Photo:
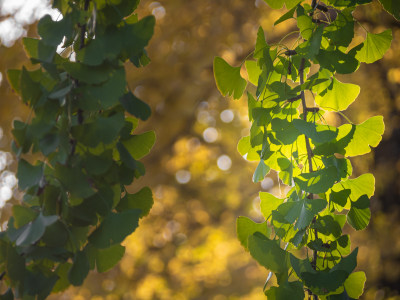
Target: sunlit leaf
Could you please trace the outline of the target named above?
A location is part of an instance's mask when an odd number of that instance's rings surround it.
[[[375,186],[375,180],[373,175],[369,173],[361,175],[357,178],[353,179],[348,179],[336,184],[332,187],[332,191],[330,195],[330,200],[344,208],[349,209],[351,208],[349,199],[354,202],[358,200],[361,196],[366,195],[370,197],[374,194]]]
[[[351,140],[345,148],[345,156],[349,157],[354,156],[362,155],[370,152],[371,151],[370,147],[377,147],[381,140],[385,128],[382,116],[374,116],[360,124],[356,125],[345,124],[339,127],[339,133],[337,139],[345,138],[348,134],[352,136]]]
[[[284,199],[281,199],[276,197],[269,193],[265,192],[260,192],[259,195],[261,201],[260,204],[261,211],[263,215],[266,219],[269,218],[273,210],[277,209],[278,206],[283,203]]]
[[[332,166],[325,168],[309,173],[304,173],[294,178],[295,183],[298,184],[301,189],[307,192],[315,194],[323,193],[333,186],[336,181],[340,179],[340,176],[338,179],[337,169]]]
[[[274,22],[274,26],[275,26],[289,19],[293,18],[294,12],[295,12],[297,7],[295,6],[292,8],[278,19],[278,20]]]
[[[362,48],[358,51],[355,57],[361,62],[372,63],[382,58],[386,52],[390,47],[392,39],[392,33],[390,29],[385,31],[378,34],[373,34],[368,32],[366,39],[363,44]]]
[[[365,282],[366,282],[366,276],[364,272],[360,271],[358,272],[351,273],[344,283],[344,287],[349,297],[355,299],[359,299],[359,297],[363,294]]]
[[[267,175],[270,170],[270,167],[263,161],[265,160],[260,160],[260,161],[253,175],[253,182],[259,182],[263,180],[266,175]]]
[[[262,71],[258,65],[256,61],[248,60],[245,62],[245,66],[248,74],[249,82],[256,86],[258,85],[258,80],[260,75]]]
[[[214,62],[214,75],[216,82],[217,86],[219,90],[223,96],[233,96],[234,99],[238,99],[242,96],[247,84],[247,82],[241,77],[240,72],[241,67],[233,67],[228,64],[225,60],[219,57],[215,57]]]
[[[356,85],[347,83],[342,83],[333,76],[331,83],[328,88],[324,91],[316,95],[315,100],[319,106],[327,110],[332,111],[341,111],[346,110],[351,103],[355,101],[358,96],[360,92],[360,87]]]
[[[303,0],[264,0],[270,7],[274,9],[278,9],[282,8],[285,3],[287,9],[291,9],[292,8],[302,1]]]
[[[248,251],[248,238],[254,234],[255,232],[259,232],[268,237],[269,237],[271,233],[271,229],[268,226],[266,221],[262,223],[257,223],[246,217],[240,217],[237,218],[236,226],[238,239],[244,248]]]

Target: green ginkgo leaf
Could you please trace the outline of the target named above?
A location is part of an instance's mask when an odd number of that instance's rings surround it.
[[[343,83],[333,77],[331,83],[327,89],[317,94],[315,98],[316,103],[323,108],[329,111],[341,111],[346,110],[351,103],[353,103],[358,96],[360,92],[360,87],[356,85],[347,83]]]
[[[292,8],[302,1],[303,0],[264,0],[270,7],[274,9],[278,9],[282,8],[285,3],[287,9],[291,9]]]
[[[348,296],[351,298],[355,299],[359,299],[359,298],[363,293],[364,287],[366,280],[366,276],[364,272],[361,271],[357,272],[351,273],[344,283],[344,287]]]
[[[349,157],[354,156],[362,155],[370,152],[371,151],[370,147],[377,147],[381,140],[385,128],[382,116],[374,116],[362,123],[357,125],[346,124],[339,127],[339,131],[338,135],[337,140],[344,138],[348,135],[351,136],[351,140],[349,142],[345,147],[345,156]]]
[[[241,77],[240,72],[241,67],[233,67],[228,64],[225,60],[219,57],[215,57],[213,67],[214,65],[214,75],[216,82],[217,86],[219,90],[223,96],[230,96],[232,95],[234,99],[239,99],[243,94],[247,84],[246,80]]]
[[[382,5],[383,5],[384,9],[394,16],[397,20],[400,20],[400,2],[397,0],[379,0]]]
[[[262,71],[259,66],[258,66],[256,61],[248,60],[245,62],[245,66],[248,74],[249,82],[256,86],[257,86],[259,77]]]
[[[248,246],[250,253],[254,259],[258,261],[261,265],[275,273],[284,273],[288,271],[289,265],[289,253],[279,247],[278,241],[274,241],[269,239],[260,233],[257,232],[248,238]]]
[[[348,222],[354,229],[359,230],[365,229],[369,223],[371,216],[371,212],[369,208],[370,204],[370,201],[368,196],[367,195],[363,195],[358,200],[354,202],[351,202],[351,208],[347,215],[347,220]]]
[[[263,215],[266,219],[269,218],[273,210],[276,210],[280,204],[282,204],[284,200],[276,197],[269,193],[265,192],[260,192],[259,195],[261,201],[260,204],[260,208]]]
[[[365,194],[370,197],[374,194],[375,188],[375,179],[373,175],[368,173],[362,175],[357,178],[352,179],[348,179],[339,183],[335,184],[332,188],[329,195],[331,201],[341,207],[347,209],[351,209],[351,202],[348,200],[355,201]],[[338,207],[336,207],[339,211]]]
[[[252,236],[255,232],[259,232],[268,237],[269,237],[271,233],[271,229],[268,226],[266,221],[262,223],[257,223],[246,217],[241,216],[237,218],[236,226],[237,228],[237,235],[240,242],[244,248],[248,251],[248,240],[249,236]]]
[[[265,164],[264,160],[260,160],[260,161],[253,175],[253,182],[257,183],[258,182],[262,181],[266,175],[267,175],[270,170],[270,168],[269,166]]]
[[[299,185],[302,190],[307,192],[316,194],[323,193],[329,190],[337,180],[340,180],[340,176],[338,176],[337,168],[333,166],[328,166],[330,167],[325,168],[309,173],[304,173],[294,178],[295,183]]]
[[[361,49],[357,51],[355,58],[361,62],[372,63],[382,58],[386,52],[390,47],[392,39],[392,34],[391,30],[386,30],[386,31],[376,34],[371,33],[367,33],[366,39],[362,45],[363,45]]]

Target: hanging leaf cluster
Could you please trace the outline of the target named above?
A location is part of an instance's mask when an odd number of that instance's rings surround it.
[[[145,167],[139,160],[149,153],[155,141],[155,134],[151,131],[140,134],[134,133],[139,121],[148,119],[151,112],[150,107],[131,92],[126,82],[124,65],[129,59],[137,68],[149,63],[145,48],[153,34],[155,19],[151,16],[140,19],[134,12],[140,0],[105,1],[101,0],[54,0],[53,7],[61,12],[56,21],[46,14],[38,23],[39,38],[23,38],[23,45],[34,67],[8,71],[8,78],[12,87],[31,110],[30,118],[27,122],[15,121],[13,125],[14,144],[13,149],[18,159],[17,175],[20,190],[24,191],[23,202],[13,206],[7,229],[0,234],[0,268],[2,280],[10,287],[0,299],[44,299],[51,293],[59,292],[71,285],[81,285],[91,270],[105,272],[114,266],[124,255],[125,249],[120,243],[137,228],[139,219],[148,214],[153,202],[151,190],[146,187],[132,195],[125,189],[136,179],[144,175]],[[34,161],[28,157],[41,158]]]
[[[350,237],[342,231],[346,223],[358,231],[364,229],[370,221],[370,200],[374,192],[375,181],[372,174],[364,174],[356,178],[352,177],[352,166],[349,158],[369,153],[381,141],[384,130],[383,118],[379,116],[372,117],[359,124],[352,123],[343,113],[356,99],[360,91],[360,86],[342,82],[337,78],[337,74],[349,74],[355,72],[361,63],[372,63],[382,58],[390,46],[392,38],[390,30],[377,33],[365,32],[365,40],[358,45],[353,42],[356,22],[352,14],[356,7],[370,2],[370,0],[316,1],[287,0],[283,1],[265,0],[273,9],[280,9],[285,4],[289,11],[280,17],[275,25],[292,18],[298,23],[297,40],[286,47],[285,38],[276,45],[267,44],[263,29],[259,29],[252,58],[243,62],[241,66],[233,67],[218,56],[214,61],[214,74],[217,86],[222,95],[232,95],[235,100],[241,98],[248,84],[241,74],[241,67],[245,66],[250,84],[247,95],[249,119],[251,123],[250,134],[239,141],[238,150],[243,157],[250,161],[258,161],[253,177],[254,182],[262,181],[271,170],[275,170],[283,183],[291,187],[285,196],[278,198],[268,192],[260,192],[262,214],[265,218],[265,223],[256,223],[244,216],[237,219],[237,231],[240,242],[256,261],[271,272],[264,287],[268,299],[294,299],[303,300],[306,294],[314,299],[358,299],[362,294],[366,278],[364,272],[356,272],[358,248],[351,250]],[[343,125],[336,127],[326,121],[325,112],[335,113],[347,120]],[[398,12],[397,1],[382,1],[386,9],[396,16]],[[274,272],[278,285],[267,288],[267,284]]]

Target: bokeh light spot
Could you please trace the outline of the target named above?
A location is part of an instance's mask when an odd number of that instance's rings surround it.
[[[3,186],[1,187],[0,188],[0,207],[3,207],[5,204],[5,202],[12,198],[12,189],[7,186]]]
[[[269,177],[265,177],[263,181],[262,180],[261,185],[262,189],[267,190],[271,189],[272,188],[274,184],[273,180]]]
[[[234,117],[234,114],[232,110],[231,109],[227,109],[223,111],[222,111],[220,115],[221,120],[225,123],[229,123],[233,121]]]
[[[217,140],[219,136],[218,131],[213,127],[209,127],[203,131],[203,137],[205,141],[209,143],[213,143],[213,142],[217,141]]]
[[[191,173],[189,171],[185,170],[180,170],[176,172],[175,176],[178,183],[183,184],[187,184],[191,179]]]
[[[226,171],[230,169],[232,164],[232,162],[229,156],[225,155],[221,155],[218,159],[217,162],[218,168],[224,171]]]

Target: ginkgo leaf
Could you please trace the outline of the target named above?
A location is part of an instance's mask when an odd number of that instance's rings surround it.
[[[276,197],[269,193],[265,192],[260,192],[259,195],[261,201],[260,204],[260,208],[261,212],[266,219],[270,217],[272,211],[277,209],[279,205],[283,203],[284,199],[281,199]]]
[[[285,299],[298,300],[303,300],[304,298],[304,290],[303,283],[299,281],[295,281],[291,282],[287,282],[276,287],[277,286],[272,286],[269,290],[265,292],[265,296],[266,295],[268,300],[281,300]]]
[[[351,202],[349,200],[355,201],[363,195],[370,197],[374,194],[375,188],[375,179],[373,175],[369,173],[367,173],[353,179],[348,179],[339,183],[335,184],[331,189],[329,195],[331,201],[336,204],[346,209],[350,209]]]
[[[347,220],[348,222],[354,229],[359,230],[365,229],[369,223],[371,216],[371,212],[369,208],[370,204],[370,201],[368,196],[366,195],[362,195],[357,201],[353,202],[351,202],[351,208],[347,215]]]
[[[346,124],[339,127],[339,131],[337,139],[338,140],[347,136],[347,135],[351,135],[351,139],[345,147],[345,156],[349,157],[354,156],[362,155],[370,152],[371,151],[370,147],[376,147],[380,142],[385,128],[382,116],[374,116],[362,123],[357,125]]]
[[[397,0],[379,0],[382,5],[383,5],[384,9],[394,16],[397,20],[400,20],[400,2]]]
[[[333,77],[331,83],[326,90],[323,91],[316,95],[315,100],[318,105],[325,109],[329,111],[341,111],[346,110],[351,103],[353,103],[358,96],[360,92],[360,87],[356,85],[347,83],[343,83]]]
[[[266,175],[267,175],[270,170],[270,168],[269,166],[265,164],[264,160],[260,160],[260,161],[253,175],[253,182],[255,182],[255,183],[263,180]]]
[[[248,238],[256,232],[259,232],[268,237],[271,233],[271,229],[268,226],[266,221],[262,223],[257,223],[246,217],[241,216],[237,218],[236,226],[237,228],[237,235],[240,242],[244,248],[248,251]]]
[[[367,37],[363,44],[362,49],[358,50],[355,57],[361,62],[372,63],[382,58],[391,45],[392,38],[392,34],[391,30],[386,30],[386,31],[376,34],[371,33],[367,33]]]
[[[257,232],[248,238],[248,246],[250,253],[253,257],[256,260],[263,266],[273,272],[278,273],[284,273],[288,271],[289,265],[289,253],[284,250],[280,248],[277,241],[274,241],[269,239],[260,233]]]
[[[258,80],[260,75],[262,71],[259,66],[258,66],[256,61],[248,60],[245,63],[246,71],[247,69],[248,76],[250,83],[251,83],[256,86],[258,85]]]
[[[355,299],[359,299],[359,298],[363,293],[364,287],[366,280],[366,276],[364,272],[361,271],[357,272],[351,273],[344,283],[344,287],[348,296],[351,298]]]
[[[385,127],[382,116],[375,116],[360,124],[345,124],[339,127],[338,128],[339,132],[334,142],[330,142],[316,146],[313,152],[317,155],[332,155],[335,153],[339,153],[348,157],[362,155],[370,152],[372,147],[376,147],[381,140]]]
[[[216,82],[217,86],[219,90],[223,96],[233,96],[234,99],[238,99],[242,96],[247,84],[246,80],[241,77],[240,72],[241,67],[233,67],[228,64],[225,60],[219,57],[215,57],[213,67],[214,65],[214,75]]]
[[[302,190],[307,192],[317,194],[326,192],[330,188],[332,187],[335,181],[339,180],[338,175],[337,168],[333,166],[329,166],[329,167],[322,169],[309,173],[304,173],[294,178],[295,183],[299,185]]]
[[[282,8],[285,3],[287,9],[291,9],[292,8],[302,1],[303,0],[264,0],[270,7],[274,9],[278,9]]]

